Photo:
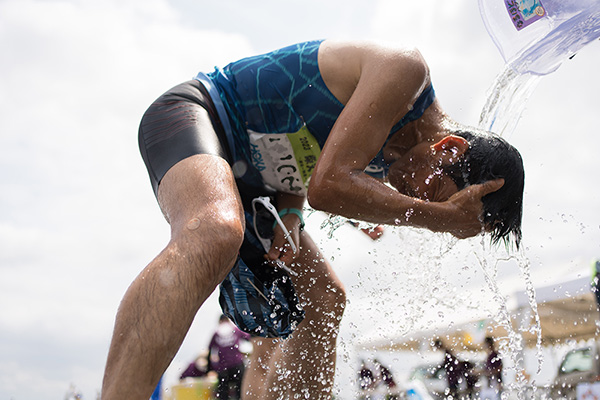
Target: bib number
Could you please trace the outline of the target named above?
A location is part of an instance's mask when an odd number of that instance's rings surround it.
[[[278,191],[299,195],[306,195],[307,191],[308,181],[313,171],[320,153],[320,148],[317,141],[304,125],[299,131],[292,133],[282,133],[270,134],[260,133],[249,130],[250,145],[253,165],[259,170],[265,183]]]

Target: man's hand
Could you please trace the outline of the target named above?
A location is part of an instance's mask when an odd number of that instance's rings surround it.
[[[448,232],[458,238],[462,239],[474,236],[488,228],[483,225],[483,205],[481,199],[486,195],[500,189],[504,183],[504,179],[497,179],[480,184],[472,185],[454,194],[445,202],[438,204],[444,209],[437,215],[433,215],[436,220],[431,229],[432,231]]]
[[[383,234],[384,230],[383,226],[379,225],[376,226],[372,228],[363,228],[360,230],[372,239],[372,240],[376,240],[380,238]]]
[[[360,225],[358,222],[352,221],[348,221],[349,224],[356,228],[358,228],[365,234],[371,238],[372,240],[376,240],[378,239],[383,235],[384,229],[382,225],[377,225],[373,227],[363,228],[359,228]]]
[[[280,260],[285,264],[289,266],[292,261],[299,255],[300,249],[300,218],[295,214],[291,213],[285,215],[281,218],[288,232],[284,232],[278,224],[274,230],[274,236],[271,248],[266,255],[266,259],[270,261]],[[288,234],[296,247],[296,251],[295,254],[287,238]]]

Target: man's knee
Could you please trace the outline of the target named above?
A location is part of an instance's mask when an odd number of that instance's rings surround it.
[[[202,280],[211,282],[215,286],[223,280],[236,259],[244,237],[244,218],[233,213],[229,214],[218,212],[219,215],[210,215],[195,217],[188,220],[184,228],[178,233],[173,236],[178,250],[191,260],[191,266],[195,268]]]

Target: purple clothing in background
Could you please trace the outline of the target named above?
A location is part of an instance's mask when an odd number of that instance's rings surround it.
[[[180,379],[182,379],[190,377],[202,377],[208,374],[206,370],[202,370],[197,367],[196,362],[191,362],[188,366],[184,372],[180,375]]]
[[[485,364],[485,368],[489,378],[496,381],[498,383],[502,383],[502,376],[503,364],[499,354],[494,350],[490,352]]]
[[[220,372],[239,365],[243,363],[243,354],[239,351],[239,346],[242,341],[250,339],[250,335],[241,331],[232,323],[228,321],[220,323],[215,333],[212,338],[209,346],[210,352],[210,356],[211,368],[217,372]]]

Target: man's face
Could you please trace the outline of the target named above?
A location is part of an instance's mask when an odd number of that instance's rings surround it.
[[[448,200],[454,193],[458,192],[458,188],[454,181],[442,170],[442,153],[434,151],[429,143],[420,143],[409,150],[401,157],[390,166],[388,178],[391,185],[395,187],[399,192],[408,196],[430,201],[435,202],[442,202]]]

